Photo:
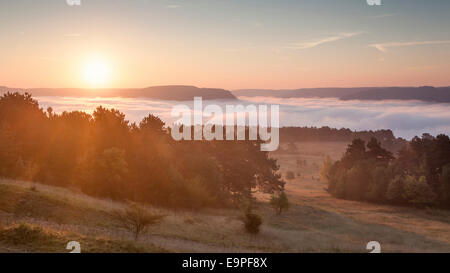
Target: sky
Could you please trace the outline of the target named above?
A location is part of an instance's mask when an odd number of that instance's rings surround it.
[[[382,6],[369,6],[366,0],[81,0],[81,5],[68,5],[67,0],[1,0],[0,8],[0,85],[12,87],[74,87],[89,88],[112,87],[119,88],[179,84],[230,89],[261,88],[268,89],[287,89],[317,87],[333,87],[450,85],[450,0],[382,0]]]

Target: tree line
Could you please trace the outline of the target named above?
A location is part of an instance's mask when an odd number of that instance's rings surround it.
[[[391,151],[396,152],[402,148],[407,142],[405,139],[395,137],[392,131],[388,129],[372,131],[373,130],[365,131],[355,131],[345,128],[338,129],[326,126],[322,127],[286,127],[280,128],[280,142],[318,142],[326,141],[333,142],[335,141],[350,142],[355,139],[361,139],[367,142],[372,138],[376,138],[381,142],[382,146]]]
[[[328,181],[328,190],[333,196],[345,199],[423,207],[427,206],[434,207],[450,208],[450,140],[447,135],[441,134],[435,137],[425,133],[422,137],[415,137],[403,148],[398,152],[396,157],[389,151],[383,148],[380,143],[374,137],[368,143],[358,138],[350,144],[342,158],[333,163],[328,156],[324,161],[321,176]]]
[[[5,93],[0,98],[0,177],[34,181],[57,186],[76,188],[90,195],[122,200],[129,200],[165,206],[190,208],[233,205],[245,199],[250,199],[255,191],[270,193],[282,191],[284,187],[284,182],[278,172],[279,167],[275,159],[270,158],[268,152],[260,151],[261,141],[174,141],[170,135],[170,130],[160,118],[150,114],[139,123],[130,123],[120,111],[99,106],[92,114],[79,111],[56,113],[50,108],[43,110],[30,93]]]

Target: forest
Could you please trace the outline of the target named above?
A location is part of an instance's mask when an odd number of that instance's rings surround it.
[[[325,126],[320,128],[316,127],[288,127],[280,128],[280,141],[283,142],[332,142],[336,141],[345,142],[350,142],[355,139],[361,139],[368,142],[371,138],[375,138],[382,143],[381,145],[392,152],[396,152],[405,146],[408,142],[404,139],[395,137],[392,130],[388,129],[371,131],[353,131],[347,128],[342,128],[338,129]]]
[[[90,195],[118,200],[128,200],[170,207],[194,208],[203,207],[233,206],[250,199],[255,192],[271,193],[283,191],[284,182],[277,171],[279,167],[275,159],[270,158],[268,152],[260,151],[261,141],[174,141],[170,135],[170,130],[160,118],[150,114],[138,124],[127,121],[124,114],[117,110],[99,106],[92,114],[78,111],[56,113],[50,108],[43,110],[30,93],[8,92],[0,97],[0,177],[19,180],[33,181],[51,185],[76,189]]]
[[[396,157],[389,151],[383,148],[374,137],[368,143],[360,139],[353,140],[340,160],[333,162],[328,156],[324,161],[321,176],[328,181],[328,192],[336,197],[346,199],[409,206],[450,208],[450,139],[447,135],[441,134],[435,137],[425,133],[422,137],[415,137],[403,148],[398,152]]]

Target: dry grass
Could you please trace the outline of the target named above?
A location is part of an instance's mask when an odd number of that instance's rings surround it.
[[[34,251],[66,252],[65,247],[66,241],[81,240],[82,250],[97,252],[111,251],[118,252],[164,251],[179,252],[367,252],[366,247],[367,242],[375,240],[380,242],[384,252],[450,252],[450,212],[437,210],[419,210],[411,208],[403,208],[334,199],[325,192],[326,184],[318,179],[318,172],[324,156],[328,154],[334,159],[339,158],[345,150],[346,143],[298,143],[297,154],[275,154],[281,165],[281,172],[285,173],[290,170],[301,174],[288,182],[286,188],[291,204],[290,210],[277,217],[268,203],[268,195],[258,195],[259,204],[256,212],[263,216],[264,222],[258,235],[244,233],[242,222],[242,215],[240,211],[224,209],[212,209],[200,211],[176,211],[159,208],[147,208],[155,213],[167,215],[162,223],[154,227],[136,243],[132,242],[132,234],[115,225],[109,214],[116,209],[123,208],[123,204],[106,200],[96,199],[74,191],[19,181],[0,180],[0,228],[6,231],[23,222],[39,227],[57,243],[48,243],[49,249],[41,249],[31,244],[13,244],[6,239],[14,236],[9,233],[0,233],[0,252]],[[297,159],[306,160],[307,166],[297,166]]]
[[[342,156],[348,143],[296,143],[298,154],[276,154],[282,170],[297,170],[296,158],[306,159],[308,163],[306,167],[301,167],[298,171],[304,175],[288,182],[286,189],[291,201],[297,205],[293,210],[297,210],[293,219],[304,213],[305,226],[327,238],[329,244],[342,248],[341,239],[344,239],[352,251],[356,251],[357,247],[367,241],[375,240],[381,242],[383,251],[396,252],[450,252],[450,212],[439,210],[424,210],[413,208],[407,208],[373,204],[335,199],[325,192],[326,182],[319,180],[317,166],[321,166],[324,156],[329,155],[334,161]]]
[[[85,253],[119,253],[123,252],[128,253],[165,252],[162,248],[155,247],[149,244],[143,245],[138,245],[130,241],[113,240],[104,238],[94,238],[61,231],[56,231],[49,228],[44,228],[38,225],[24,223],[20,223],[9,226],[0,228],[0,249],[9,250],[16,252],[43,252],[47,253],[56,252],[70,252],[65,249],[69,241],[78,241],[82,246],[81,251]]]

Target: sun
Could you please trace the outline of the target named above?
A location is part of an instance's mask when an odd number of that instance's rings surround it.
[[[85,63],[83,70],[83,74],[84,80],[87,85],[92,88],[104,87],[109,82],[111,70],[109,65],[104,60],[98,59],[91,59]]]

